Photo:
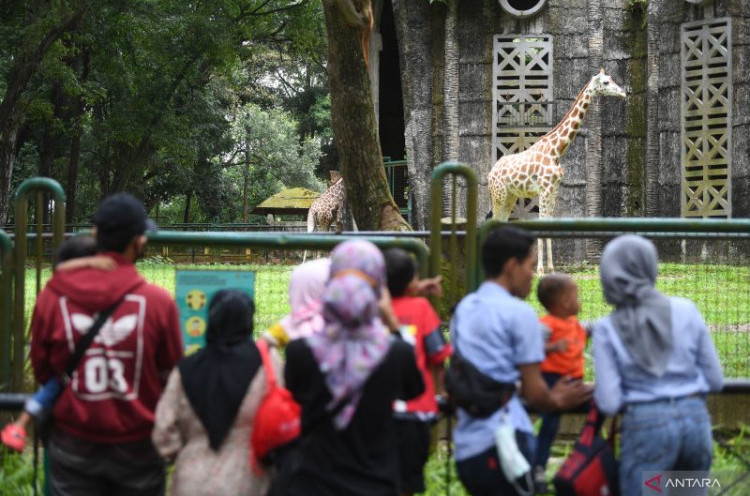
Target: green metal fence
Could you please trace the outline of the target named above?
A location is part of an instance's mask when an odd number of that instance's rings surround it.
[[[668,295],[685,297],[694,301],[704,317],[720,356],[726,377],[750,377],[750,219],[727,220],[637,219],[577,218],[573,219],[532,219],[514,222],[514,226],[524,228],[541,238],[552,238],[556,271],[571,274],[578,283],[582,309],[581,320],[595,320],[608,314],[612,309],[604,300],[599,280],[598,265],[598,254],[587,254],[586,241],[597,240],[602,247],[607,240],[624,233],[637,233],[653,240],[659,252],[660,266],[657,287]],[[480,246],[489,231],[506,224],[498,221],[488,221],[480,229]],[[532,290],[529,301],[540,314],[545,313]],[[477,267],[476,282],[484,279],[481,267]]]
[[[11,383],[14,390],[23,390],[27,322],[25,314],[26,292],[27,242],[27,230],[29,223],[29,198],[35,193],[35,210],[36,248],[35,252],[36,280],[36,292],[38,293],[42,285],[44,220],[42,213],[46,202],[53,214],[52,235],[52,251],[56,250],[63,240],[65,228],[65,195],[61,185],[52,179],[39,177],[24,180],[15,193],[15,239],[14,248],[15,266],[14,291],[12,349],[12,372]],[[52,198],[49,201],[47,195]]]
[[[572,273],[580,285],[584,319],[596,319],[610,312],[599,287],[596,255],[586,249],[586,240],[604,240],[625,232],[640,233],[655,240],[662,261],[660,283],[665,292],[694,299],[706,318],[729,377],[750,377],[750,220],[616,219],[578,219],[532,219],[513,223],[540,236],[552,238],[557,270]],[[175,270],[182,267],[238,268],[256,271],[257,317],[256,330],[263,330],[288,312],[287,286],[291,270],[299,263],[303,249],[327,252],[340,242],[360,235],[236,232],[183,232],[161,231],[149,236],[150,254],[156,255],[140,262],[138,268],[148,280],[173,291]],[[483,279],[479,256],[481,243],[488,231],[504,224],[490,220],[477,229],[477,182],[473,170],[464,164],[446,163],[435,168],[432,179],[432,210],[429,246],[415,238],[367,233],[367,237],[380,246],[401,246],[416,255],[422,276],[442,274],[445,278],[444,297],[436,303],[446,318],[450,309],[465,293],[476,288]],[[39,247],[40,237],[38,222],[34,224],[37,233],[26,234],[28,222],[22,213],[28,211],[26,196],[19,192],[18,198],[26,203],[17,208],[15,255],[15,306],[8,299],[10,284],[8,264],[13,262],[7,234],[0,237],[3,260],[1,305],[13,307],[13,319],[4,311],[1,324],[5,330],[12,325],[13,333],[1,334],[4,351],[9,338],[14,352],[0,354],[0,374],[14,357],[25,357],[24,351],[28,309],[33,303],[33,293],[27,290],[27,277],[41,285],[50,274],[49,265],[42,262],[44,250]],[[187,259],[195,264],[177,263],[161,254],[190,249],[196,256]],[[450,188],[452,214],[441,218],[444,183]],[[55,200],[55,216],[63,214],[64,198],[61,190]],[[44,235],[53,237],[53,247],[62,239],[62,229]],[[14,360],[13,377],[22,372],[23,360]],[[34,256],[33,271],[26,259],[29,241]],[[48,183],[31,180],[25,190],[31,189]],[[528,300],[542,313],[533,293]]]
[[[12,334],[11,336],[13,307],[12,290],[13,260],[12,242],[10,238],[4,230],[0,229],[0,349],[0,391],[7,390],[10,384],[11,370],[10,366],[11,360]]]
[[[445,162],[441,164],[433,170],[431,177],[430,270],[432,276],[443,275],[446,280],[447,291],[440,306],[445,314],[445,309],[450,308],[463,297],[465,287],[472,288],[476,287],[477,257],[472,255],[476,253],[477,200],[478,188],[475,172],[465,164]],[[447,217],[441,217],[444,190],[443,186],[446,176],[450,182],[451,214]],[[459,178],[463,178],[466,184],[466,216],[462,218],[458,206],[459,191],[458,184]],[[444,225],[449,227],[448,240],[447,266],[442,247]],[[465,229],[465,233],[459,236],[459,227]],[[459,246],[462,238],[466,241],[463,246]],[[465,284],[463,289],[461,282]]]

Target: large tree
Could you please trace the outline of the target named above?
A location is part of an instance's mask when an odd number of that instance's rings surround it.
[[[327,32],[329,60],[328,67],[331,102],[331,117],[335,140],[341,162],[348,197],[357,226],[362,230],[411,230],[410,226],[401,216],[388,188],[381,151],[366,58],[369,48],[369,40],[373,25],[373,16],[371,0],[323,0]]]
[[[425,41],[433,39],[433,28],[430,21],[430,3],[425,0],[392,0],[398,41],[404,111],[406,157],[409,175],[410,194],[413,200],[413,216],[415,228],[424,229],[429,226],[428,209],[430,202],[430,177],[433,165],[442,157],[442,149],[437,150],[433,140],[433,121],[440,108],[439,101],[434,103],[435,82],[436,76],[442,82],[442,74],[434,70],[430,44]]]
[[[149,206],[170,203],[175,196],[187,195],[201,212],[192,212],[200,219],[216,217],[216,204],[224,207],[219,218],[232,213],[223,179],[246,165],[224,164],[225,158],[236,149],[227,117],[244,104],[256,103],[264,109],[285,108],[285,122],[296,123],[280,130],[291,138],[286,158],[292,166],[309,166],[310,137],[331,136],[324,118],[326,95],[324,75],[326,55],[322,4],[313,0],[218,0],[188,3],[177,0],[51,0],[31,2],[0,2],[0,225],[7,219],[10,190],[24,178],[42,173],[60,181],[68,192],[68,222],[87,221],[100,197],[111,192],[126,189],[144,198]],[[283,186],[292,186],[310,171],[300,170],[285,177]],[[204,177],[223,178],[210,188]],[[280,181],[267,181],[264,185],[279,187]],[[242,216],[240,204],[235,206],[235,212]]]
[[[75,28],[88,8],[88,2],[34,2],[29,6],[24,2],[19,5],[12,2],[2,6],[2,12],[8,21],[4,26],[17,29],[13,35],[16,39],[15,50],[9,50],[12,63],[5,79],[4,93],[0,106],[0,225],[4,224],[7,219],[14,162],[16,157],[18,133],[22,123],[24,96],[32,79],[39,71],[44,58],[62,36]]]

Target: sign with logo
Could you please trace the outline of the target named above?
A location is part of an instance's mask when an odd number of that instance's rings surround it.
[[[208,306],[215,293],[224,289],[234,289],[242,291],[254,298],[255,273],[250,271],[200,270],[178,270],[176,272],[176,299],[179,310],[185,356],[189,355],[205,346],[205,335],[207,328]]]
[[[661,494],[668,494],[672,496],[690,496],[695,494],[708,495],[715,495],[722,494],[722,482],[727,486],[727,481],[723,474],[712,473],[705,471],[644,471],[642,475],[642,496],[655,496]]]

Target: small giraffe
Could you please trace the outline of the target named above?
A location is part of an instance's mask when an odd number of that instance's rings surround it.
[[[503,156],[494,165],[488,175],[488,181],[492,204],[492,216],[503,221],[507,221],[514,206],[519,198],[529,198],[539,195],[539,218],[547,218],[553,216],[557,193],[563,174],[563,168],[559,165],[561,157],[566,151],[576,135],[593,97],[598,96],[613,96],[625,98],[627,94],[601,69],[600,73],[593,76],[579,94],[570,109],[560,123],[523,152]],[[538,273],[543,273],[543,248],[542,239],[538,239]],[[552,259],[551,240],[546,239],[548,271],[554,271]]]
[[[310,233],[317,230],[324,231],[330,231],[331,226],[335,225],[336,232],[341,232],[343,229],[343,213],[345,206],[345,190],[343,177],[339,177],[336,181],[331,184],[326,191],[317,198],[311,205],[308,211],[307,220],[307,232]],[[306,260],[307,250],[303,255],[303,262]]]

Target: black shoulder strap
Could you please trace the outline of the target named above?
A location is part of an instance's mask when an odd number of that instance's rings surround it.
[[[124,299],[124,294],[120,299],[107,309],[99,313],[97,318],[87,332],[77,344],[75,351],[70,359],[62,376],[63,384],[67,384],[80,363],[81,360],[108,318],[113,314],[116,309]]]

